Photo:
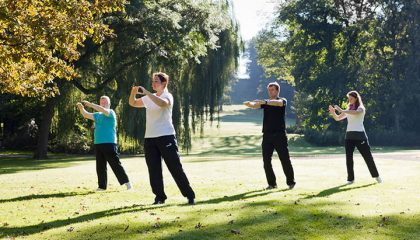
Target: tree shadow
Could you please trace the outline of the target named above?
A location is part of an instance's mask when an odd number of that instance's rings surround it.
[[[152,210],[171,206],[173,206],[169,204],[167,205],[136,205],[128,206],[101,211],[79,216],[74,218],[61,219],[48,222],[42,222],[38,224],[21,227],[0,227],[0,238],[5,237],[17,236],[28,235],[42,232],[51,229],[63,227],[68,225],[73,224],[95,220],[105,217],[110,217],[122,214],[142,211],[145,210]]]
[[[0,203],[16,202],[30,200],[38,199],[51,198],[61,198],[77,196],[83,196],[95,193],[94,191],[89,191],[87,192],[65,192],[49,194],[33,194],[25,196],[15,197],[17,198],[5,199],[0,199]]]
[[[226,209],[230,214],[226,214],[226,211],[215,212],[213,208],[203,209],[199,212],[192,212],[177,220],[162,220],[155,223],[142,221],[118,223],[111,222],[101,226],[92,224],[88,227],[80,226],[76,232],[59,235],[60,239],[187,239],[301,239],[350,239],[354,237],[354,233],[358,232],[358,238],[411,239],[416,239],[420,233],[418,225],[419,214],[405,215],[392,214],[384,216],[380,215],[374,216],[355,216],[328,209],[331,203],[323,201],[298,205],[286,201],[268,200],[267,201],[247,202],[243,204],[240,212],[234,212],[234,208],[230,210]],[[207,220],[207,216],[211,216],[218,213],[216,221]],[[129,209],[118,214],[140,211],[140,209]]]
[[[418,224],[419,215],[406,216],[397,214],[385,216],[380,215],[367,217],[359,217],[350,215],[346,215],[338,211],[324,210],[324,207],[330,205],[326,202],[311,203],[304,206],[285,203],[280,204],[276,201],[259,201],[256,203],[246,203],[247,206],[242,209],[243,214],[235,218],[220,219],[216,224],[210,224],[206,225],[205,219],[201,219],[203,227],[198,230],[191,227],[159,238],[164,239],[235,239],[239,238],[244,239],[352,239],[355,231],[361,231],[359,237],[363,234],[367,239],[380,236],[387,239],[414,239],[419,236],[420,232]],[[208,214],[202,212],[203,215]]]
[[[31,155],[27,154],[0,154],[0,175],[5,174],[11,174],[19,172],[40,170],[47,169],[57,168],[61,168],[73,166],[80,162],[93,161],[94,157],[93,156],[79,155],[72,155],[60,154],[56,155],[52,154],[48,159],[43,160],[39,160],[33,159]]]
[[[197,202],[197,204],[216,204],[224,202],[229,202],[241,200],[263,196],[271,194],[271,193],[288,191],[290,189],[272,190],[268,190],[262,189],[264,190],[255,190],[242,193],[234,195],[226,196]]]
[[[304,199],[309,199],[325,197],[332,195],[336,193],[348,191],[357,189],[364,188],[374,185],[376,185],[376,183],[373,183],[369,184],[346,188],[342,188],[350,185],[344,184],[324,190],[315,195],[309,195],[303,198]]]
[[[38,224],[21,227],[12,227],[0,226],[0,238],[2,237],[19,236],[39,233],[51,229],[58,228],[73,224],[99,219],[99,218],[115,216],[122,214],[167,208],[176,205],[170,204],[166,204],[162,205],[135,205],[101,211],[79,216],[74,218],[56,220],[49,222],[42,222]],[[286,191],[289,189],[283,189],[277,191],[259,190],[251,191],[234,195],[197,202],[197,205],[208,204],[214,204],[252,198],[267,195],[271,193]],[[91,194],[88,191],[87,193],[71,195],[74,193],[51,194],[43,195],[35,195],[35,198],[54,197],[62,197]],[[11,199],[1,200],[5,202],[14,201],[20,201],[34,199],[32,195]]]

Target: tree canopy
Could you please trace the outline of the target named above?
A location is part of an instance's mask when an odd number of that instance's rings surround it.
[[[66,1],[48,0],[24,0],[20,1],[2,0],[0,4],[0,85],[1,93],[9,93],[24,96],[54,96],[58,90],[53,81],[57,78],[70,80],[78,75],[72,64],[81,56],[78,49],[88,37],[96,43],[102,42],[104,38],[112,36],[112,30],[100,20],[103,15],[118,11],[122,11],[124,7],[122,0],[108,1],[70,0]]]
[[[237,24],[233,16],[230,2],[225,0],[211,1],[179,0],[175,1],[163,0],[131,0],[121,9],[116,5],[107,12],[104,11],[92,14],[95,25],[107,30],[99,33],[90,30],[73,46],[72,55],[54,49],[55,43],[45,47],[57,59],[67,67],[66,75],[49,74],[48,81],[39,82],[39,95],[32,94],[31,89],[25,88],[28,92],[3,91],[12,94],[18,94],[26,96],[47,96],[46,100],[41,102],[41,116],[35,116],[35,122],[40,124],[38,146],[42,142],[41,156],[46,154],[47,142],[52,149],[70,148],[83,149],[91,136],[90,123],[86,123],[75,111],[74,104],[82,99],[86,99],[96,102],[100,95],[108,95],[118,115],[118,136],[124,151],[138,152],[143,139],[145,118],[144,112],[131,108],[128,104],[128,95],[133,84],[149,87],[151,73],[157,71],[166,71],[171,77],[169,88],[175,97],[173,119],[175,127],[183,147],[188,149],[191,145],[191,132],[202,127],[205,120],[212,120],[219,109],[224,92],[236,69],[240,43]],[[40,61],[38,65],[44,74],[51,70],[45,62]],[[65,26],[57,25],[63,35],[70,33]],[[10,97],[4,96],[5,105],[12,105]],[[6,116],[0,121],[10,123],[10,118]],[[21,75],[22,81],[32,81]],[[34,76],[34,72],[27,71],[27,75]],[[25,21],[31,22],[31,17],[27,16]],[[22,50],[22,57],[29,50]]]
[[[277,16],[270,29],[260,35],[257,46],[259,55],[259,63],[264,66],[266,73],[292,82],[296,88],[295,108],[301,127],[307,130],[307,136],[325,136],[332,132],[341,132],[343,125],[333,123],[325,108],[330,104],[337,103],[344,106],[346,102],[345,94],[351,90],[358,90],[364,98],[368,111],[366,123],[373,133],[371,139],[380,144],[404,144],[413,145],[417,144],[416,137],[420,130],[414,123],[419,120],[420,109],[415,103],[419,101],[420,80],[419,63],[420,43],[419,37],[420,29],[420,4],[416,1],[406,0],[402,1],[390,0],[372,1],[295,0],[286,2],[280,6]],[[341,135],[331,134],[331,139],[312,139],[319,143],[332,143],[342,139]],[[395,140],[385,142],[391,138]]]

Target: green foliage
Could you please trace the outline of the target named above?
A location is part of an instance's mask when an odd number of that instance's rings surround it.
[[[85,145],[83,141],[90,143],[92,138],[91,127],[92,123],[81,118],[75,107],[76,102],[85,99],[97,103],[101,95],[108,95],[111,99],[111,107],[117,111],[118,135],[122,151],[134,153],[142,152],[141,148],[145,127],[145,111],[133,108],[128,105],[128,96],[133,85],[141,85],[150,89],[150,80],[152,72],[165,71],[170,77],[169,89],[174,96],[173,120],[181,145],[187,149],[191,146],[191,132],[199,128],[206,120],[213,120],[219,109],[220,101],[228,83],[235,71],[239,52],[239,43],[238,28],[232,16],[232,10],[229,1],[161,0],[157,1],[147,0],[131,0],[125,6],[124,11],[95,15],[95,21],[107,29],[101,36],[112,32],[114,37],[102,38],[99,44],[95,37],[96,31],[80,39],[84,44],[76,44],[77,50],[71,60],[73,70],[77,71],[77,75],[71,75],[72,81],[61,80],[62,76],[51,74],[55,77],[53,85],[58,91],[52,124],[50,131],[50,149],[74,152],[79,147],[81,152],[88,151],[90,145]],[[60,30],[64,36],[73,32],[64,28]],[[52,90],[43,85],[39,88],[46,91]],[[46,105],[41,101],[41,107]],[[56,8],[52,10],[60,13]],[[64,148],[67,144],[69,149]]]
[[[5,0],[0,2],[0,93],[9,93],[24,96],[54,96],[59,91],[54,81],[57,78],[70,80],[78,74],[71,64],[80,57],[78,49],[88,37],[97,43],[112,35],[112,31],[101,21],[101,17],[105,14],[123,10],[124,1],[120,0],[114,1],[99,1],[77,0],[58,1],[52,0],[25,0],[19,1]]]
[[[391,129],[396,133],[409,132],[420,133],[420,128],[413,123],[419,120],[420,108],[414,103],[420,100],[419,92],[420,88],[419,51],[420,42],[419,38],[420,30],[419,16],[420,6],[416,1],[363,1],[295,0],[286,2],[280,6],[277,17],[272,24],[272,28],[262,33],[258,40],[259,63],[265,68],[266,73],[291,82],[296,86],[295,105],[299,125],[309,132],[316,131],[322,134],[325,130],[342,131],[340,124],[333,124],[328,115],[327,108],[329,104],[345,105],[345,93],[351,90],[360,91],[367,109],[366,125],[368,129]],[[320,143],[325,143],[323,139],[318,139]],[[312,135],[307,137],[314,139]]]

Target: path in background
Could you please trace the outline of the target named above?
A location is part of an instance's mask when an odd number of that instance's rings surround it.
[[[207,157],[216,155],[228,158],[234,157],[239,159],[253,157],[261,158],[261,149],[262,135],[261,131],[262,127],[262,110],[256,109],[250,109],[242,105],[225,105],[220,115],[220,122],[216,121],[212,123],[208,122],[205,126],[203,137],[198,132],[194,135],[192,140],[193,146],[189,154],[190,156],[201,157]],[[304,140],[303,135],[292,134],[288,134],[289,142],[289,149],[292,157],[322,155],[339,154],[338,158],[344,158],[344,146],[321,147],[310,144]],[[404,150],[413,150],[412,148],[390,147],[372,147],[375,156],[381,153],[395,152],[392,154],[398,154],[394,151],[404,151],[404,153],[410,155],[410,151]],[[293,119],[287,119],[285,124],[289,125],[293,124]],[[408,157],[412,159],[416,157]],[[355,154],[356,158],[359,155]]]
[[[378,149],[374,151],[375,160],[384,183],[376,185],[359,154],[355,154],[355,164],[356,182],[352,185],[346,185],[346,172],[343,148],[323,148],[307,145],[300,136],[291,136],[292,159],[297,185],[292,191],[287,191],[280,161],[274,155],[273,164],[279,188],[273,191],[265,191],[266,183],[260,152],[261,130],[259,112],[246,110],[238,106],[225,106],[220,126],[206,129],[204,138],[194,137],[194,148],[190,155],[182,154],[183,167],[197,195],[197,206],[184,206],[186,200],[180,193],[167,168],[163,166],[163,173],[168,200],[164,206],[149,205],[155,199],[150,189],[147,167],[143,156],[123,156],[122,162],[134,186],[134,191],[128,192],[117,181],[112,172],[108,169],[109,183],[107,192],[97,193],[93,191],[96,187],[95,161],[93,156],[82,156],[54,154],[47,160],[39,161],[31,159],[31,155],[4,153],[0,156],[0,238],[51,239],[263,239],[276,239],[280,236],[285,239],[416,239],[420,238],[420,207],[419,203],[420,189],[420,150]]]

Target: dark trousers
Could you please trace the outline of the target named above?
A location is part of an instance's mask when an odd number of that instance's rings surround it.
[[[107,162],[108,162],[121,185],[125,183],[129,182],[127,174],[122,166],[119,158],[119,154],[118,145],[113,143],[106,143],[102,144],[95,144],[96,164],[96,169],[98,178],[98,182],[99,188],[103,189],[107,189]]]
[[[272,166],[271,162],[274,149],[276,150],[280,159],[282,165],[283,171],[286,177],[286,181],[287,185],[295,184],[294,177],[294,171],[290,159],[288,148],[288,140],[285,132],[283,133],[264,133],[263,137],[262,146],[262,152],[263,156],[264,168],[268,184],[271,186],[277,186],[276,179]]]
[[[164,189],[162,171],[162,157],[183,196],[191,199],[195,199],[195,194],[190,185],[181,163],[176,139],[174,135],[169,135],[153,138],[146,138],[144,143],[145,157],[148,168],[150,183],[152,190],[155,195],[155,200],[166,200],[167,198]]]
[[[354,179],[354,168],[353,153],[356,146],[359,151],[364,159],[367,165],[369,170],[372,177],[378,177],[379,175],[373,157],[371,153],[370,146],[368,140],[352,140],[346,139],[345,141],[346,159],[346,163],[348,176],[347,180],[349,181],[353,181]]]

